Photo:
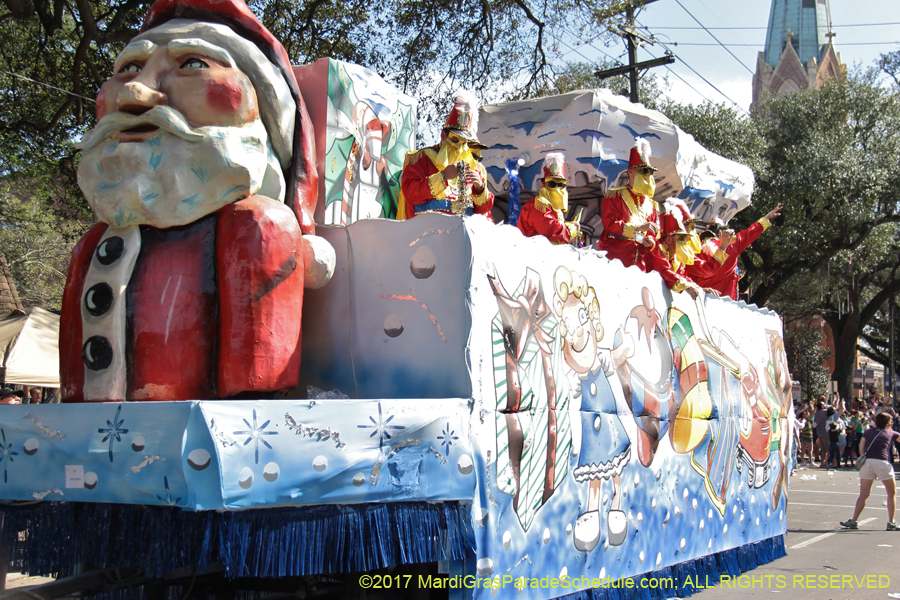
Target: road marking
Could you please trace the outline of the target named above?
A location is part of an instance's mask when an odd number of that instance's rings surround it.
[[[855,504],[853,505],[836,505],[828,504],[808,503],[790,502],[788,506],[817,506],[826,507],[849,508],[855,508]],[[887,507],[881,506],[868,506],[867,504],[866,509],[874,509],[887,510]]]
[[[788,548],[791,549],[796,549],[803,548],[817,542],[837,534],[838,533],[844,531],[851,531],[848,529],[841,528],[828,533],[822,534]],[[859,526],[870,522],[876,520],[876,518],[872,517],[859,522]]]

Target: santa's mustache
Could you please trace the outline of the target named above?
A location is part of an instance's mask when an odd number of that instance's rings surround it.
[[[119,111],[108,114],[101,119],[94,128],[85,133],[81,141],[76,143],[76,147],[85,150],[90,150],[110,138],[123,131],[146,125],[152,125],[190,142],[197,142],[203,139],[204,135],[190,127],[180,112],[168,106],[155,106],[146,112],[138,115]]]

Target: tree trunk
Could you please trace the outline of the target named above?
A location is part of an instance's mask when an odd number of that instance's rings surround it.
[[[840,397],[849,401],[852,396],[854,372],[856,366],[857,344],[858,338],[861,332],[860,317],[858,310],[844,315],[840,318],[825,318],[833,333],[835,345],[835,366],[833,378],[837,383]]]

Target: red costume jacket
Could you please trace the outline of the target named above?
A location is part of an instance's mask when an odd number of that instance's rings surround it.
[[[694,265],[687,266],[685,272],[687,276],[697,283],[700,287],[713,289],[723,296],[727,296],[733,299],[737,299],[738,280],[737,263],[740,254],[770,226],[769,220],[764,217],[745,230],[737,233],[725,251],[717,250],[712,257],[706,256],[697,256]],[[715,239],[706,243],[712,243],[718,248],[718,243]]]
[[[446,186],[436,164],[435,159],[440,148],[440,144],[408,153],[405,161],[401,181],[401,189],[406,205],[406,218],[411,218],[417,214],[426,211],[436,211],[452,214],[451,201],[458,201],[457,192],[454,185]],[[494,198],[493,194],[488,190],[486,172],[479,162],[475,167],[479,170],[485,182],[484,192],[478,196],[473,196],[473,206],[466,214],[482,214],[492,221],[491,214]]]
[[[111,273],[121,256],[122,238],[106,236],[107,224],[96,224],[77,244],[70,264],[62,306],[60,343],[61,395],[65,402],[85,402],[85,379],[99,377],[115,357],[106,355],[116,346],[125,348],[125,397],[98,398],[95,387],[91,400],[179,400],[225,398],[244,392],[286,390],[297,385],[300,359],[300,319],[304,284],[300,226],[289,207],[268,198],[254,196],[229,205],[186,226],[163,229],[140,225],[140,251],[124,282],[111,281],[112,294],[97,293],[105,281],[84,290],[86,278]],[[111,342],[98,334],[83,340],[83,328],[94,331],[103,326],[104,309],[125,301],[125,339]]]
[[[598,245],[598,250],[606,250],[608,258],[621,260],[626,266],[636,265],[646,272],[656,269],[651,258],[653,248],[647,248],[635,241],[635,229],[648,222],[659,224],[657,205],[652,199],[642,195],[634,194],[626,187],[609,189],[602,203],[601,213],[604,230]],[[655,247],[656,239],[654,234],[648,233],[643,237],[651,239]]]
[[[517,223],[518,228],[527,238],[541,235],[547,238],[554,244],[564,244],[570,242],[570,232],[556,210],[549,206],[544,211],[536,207],[536,199],[532,199],[523,205]]]

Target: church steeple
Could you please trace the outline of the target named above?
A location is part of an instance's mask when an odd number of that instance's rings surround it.
[[[789,30],[794,34],[791,43],[801,62],[805,65],[810,58],[820,59],[829,40],[830,24],[830,8],[827,0],[773,0],[771,9],[765,46],[765,60],[774,70],[786,46],[786,36]]]
[[[839,54],[834,52],[829,0],[772,0],[769,22],[764,50],[758,54],[756,75],[753,82],[753,109],[764,96],[772,93],[779,94],[820,87],[826,80],[846,76],[846,67],[841,63]]]

